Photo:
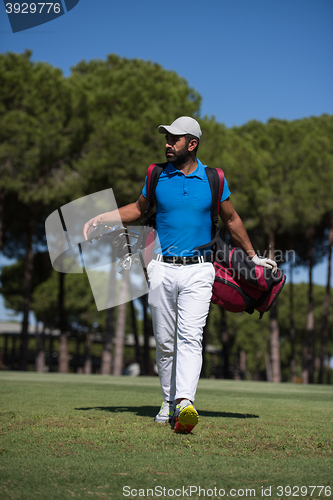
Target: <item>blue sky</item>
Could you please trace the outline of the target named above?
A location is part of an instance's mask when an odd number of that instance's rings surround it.
[[[326,113],[333,114],[333,0],[221,0],[191,1],[183,0],[164,2],[153,0],[114,2],[110,0],[80,0],[77,6],[63,16],[39,27],[13,34],[5,10],[4,3],[0,3],[0,52],[22,52],[27,48],[33,51],[33,60],[44,61],[62,69],[65,75],[70,74],[70,68],[82,60],[105,59],[108,53],[115,53],[123,57],[150,60],[178,73],[202,96],[201,116],[215,116],[216,120],[230,127],[243,124],[252,119],[265,122],[271,117],[290,120]],[[315,281],[323,285],[326,268],[325,264],[316,268]],[[306,275],[302,271],[294,278],[298,281],[306,280]]]
[[[22,52],[26,48],[33,50],[33,60],[46,61],[62,69],[65,75],[69,74],[71,67],[83,59],[106,58],[107,54],[114,53],[124,57],[142,59],[160,63],[164,68],[175,71],[203,96],[201,115],[214,116],[229,127],[245,123],[251,119],[265,121],[271,117],[293,119],[333,112],[333,0],[208,0],[204,2],[196,0],[183,0],[164,2],[153,0],[115,2],[111,0],[80,0],[77,6],[63,16],[39,27],[13,34],[3,6],[1,3],[0,51]]]

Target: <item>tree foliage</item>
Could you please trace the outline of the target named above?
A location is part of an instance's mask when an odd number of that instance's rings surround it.
[[[83,183],[85,195],[105,188],[105,186],[112,187],[119,206],[136,200],[142,191],[142,184],[148,164],[154,161],[165,161],[163,150],[163,138],[156,132],[159,124],[173,121],[175,116],[186,115],[195,116],[199,114],[200,98],[197,92],[190,88],[185,80],[179,77],[176,73],[165,70],[159,65],[136,59],[130,60],[111,54],[105,61],[95,60],[88,62],[82,61],[73,68],[69,81],[74,88],[84,92],[87,97],[87,112],[91,129],[86,156],[75,163]]]

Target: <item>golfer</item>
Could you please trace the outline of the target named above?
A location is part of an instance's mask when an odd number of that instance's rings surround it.
[[[210,255],[199,255],[195,249],[211,240],[211,210],[212,196],[205,168],[196,155],[202,133],[198,122],[190,117],[183,116],[175,120],[170,126],[160,125],[157,130],[166,138],[165,152],[168,164],[161,173],[156,188],[156,228],[161,246],[161,251],[156,260],[151,261],[147,270],[151,286],[148,300],[152,316],[153,327],[156,344],[156,360],[163,398],[163,403],[154,421],[158,423],[174,423],[174,432],[190,432],[198,422],[198,413],[193,404],[202,364],[202,335],[209,309],[215,273]],[[220,203],[220,215],[236,246],[241,247],[257,265],[273,268],[277,264],[270,259],[260,258],[256,255],[243,224],[230,201],[230,192],[226,179]],[[124,225],[128,224],[142,217],[145,212],[148,197],[147,180],[138,200],[119,209],[119,215]],[[99,224],[112,225],[116,223],[113,212],[107,212],[91,219],[84,225],[84,237],[88,239],[87,233],[90,228]]]

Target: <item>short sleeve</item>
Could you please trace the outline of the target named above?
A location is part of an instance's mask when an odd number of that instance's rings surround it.
[[[230,191],[227,180],[225,178],[224,180],[224,186],[221,198],[221,202],[226,200],[230,195],[231,194]]]
[[[147,181],[147,176],[146,175],[145,182],[144,186],[142,190],[142,194],[147,200],[148,196]]]

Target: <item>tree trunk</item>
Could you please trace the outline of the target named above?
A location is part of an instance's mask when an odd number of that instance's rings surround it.
[[[12,351],[11,349],[12,362],[10,368],[11,369],[16,369],[16,365],[15,361],[16,357],[16,340],[17,340],[16,336],[13,336],[12,339]],[[19,341],[19,338],[18,339]]]
[[[54,338],[52,333],[50,330],[49,335],[49,364],[48,362],[49,368],[49,372],[52,372],[53,360],[53,342]]]
[[[83,369],[83,373],[86,374],[91,374],[92,372],[92,368],[91,349],[91,343],[92,345],[91,337],[91,333],[87,331],[85,342],[85,360]]]
[[[68,346],[68,341],[66,332],[60,334],[59,342],[58,361],[58,372],[61,373],[68,373],[69,369],[69,365]]]
[[[234,374],[234,379],[237,380],[243,380],[245,379],[246,369],[246,352],[242,349],[239,348],[237,352],[237,356],[236,367]]]
[[[258,381],[261,380],[260,371],[260,364],[262,356],[262,352],[261,351],[257,351],[256,356],[256,370],[254,378],[254,380]]]
[[[328,353],[328,359],[329,361],[327,369],[327,385],[330,385],[332,382],[332,377],[331,377],[333,369],[332,371],[330,364],[330,359],[331,359],[333,355],[332,351]]]
[[[136,316],[135,311],[134,302],[133,299],[130,303],[131,312],[132,324],[134,336],[135,345],[136,361],[139,364],[140,368],[140,374],[144,373],[143,372],[143,365],[142,360],[141,351],[139,343],[139,339],[137,325]]]
[[[308,297],[308,310],[307,317],[306,334],[303,338],[303,367],[302,380],[304,384],[313,383],[314,373],[314,311],[313,288],[313,279],[312,281],[314,259],[313,255],[314,237],[314,230],[312,229],[308,232],[309,238],[309,274]]]
[[[19,370],[27,370],[27,360],[29,316],[32,290],[33,268],[33,238],[36,228],[37,212],[37,208],[34,204],[31,209],[27,211],[27,235],[26,254],[23,285],[23,316],[21,334],[21,339],[19,363]]]
[[[124,341],[125,336],[126,314],[126,307],[127,305],[125,301],[126,300],[127,290],[128,284],[126,279],[126,275],[123,275],[120,286],[120,305],[118,306],[118,310],[116,326],[115,339],[114,360],[113,371],[113,375],[121,375],[123,368],[123,363]]]
[[[1,188],[0,191],[0,252],[2,252],[3,244],[3,222],[4,206],[5,192],[4,188]]]
[[[37,322],[36,329],[36,345],[37,349],[36,360],[36,371],[39,373],[43,373],[45,370],[45,324],[43,324],[43,329],[41,334],[40,336],[38,328],[38,324]]]
[[[240,352],[239,347],[236,354],[236,361],[233,372],[233,379],[236,380],[241,380],[240,375]]]
[[[112,344],[114,332],[114,308],[109,308],[107,312],[105,339],[102,355],[101,364],[101,375],[110,375],[112,367]]]
[[[230,366],[229,355],[230,355],[229,348],[229,337],[227,325],[226,310],[221,307],[220,306],[221,318],[221,338],[222,348],[223,374],[223,378],[226,379],[230,379],[229,364]]]
[[[280,357],[279,329],[277,317],[277,304],[275,303],[272,308],[270,314],[270,338],[271,358],[272,382],[277,383],[281,382]]]
[[[141,297],[142,304],[143,308],[143,312],[144,334],[144,343],[143,366],[143,375],[150,375],[150,355],[149,342],[149,338],[151,334],[151,325],[148,318],[148,303],[147,299],[148,295],[146,294]]]
[[[240,376],[241,380],[245,380],[246,374],[246,364],[247,358],[246,353],[242,348],[240,351]]]
[[[323,383],[324,364],[326,354],[329,331],[328,323],[330,302],[330,297],[331,289],[330,285],[331,277],[332,250],[333,246],[333,212],[330,216],[329,236],[328,241],[328,266],[326,288],[324,301],[323,314],[322,324],[321,331],[321,342],[320,349],[319,362],[318,383],[321,384]]]
[[[79,373],[81,367],[79,366],[80,362],[80,349],[81,341],[80,336],[78,333],[76,336],[76,349],[75,356],[74,360],[75,360],[74,366],[75,370],[75,373]]]
[[[8,340],[9,336],[7,335],[5,335],[4,338],[4,342],[3,361],[5,364],[6,366],[8,363],[9,356],[8,345]]]
[[[271,362],[272,378],[272,382],[277,383],[281,382],[280,352],[279,327],[277,317],[277,307],[275,302],[272,308],[270,314],[270,346]],[[275,253],[275,240],[274,233],[270,231],[269,238],[269,258],[274,259]]]
[[[202,344],[202,366],[200,376],[200,378],[207,378],[207,372],[206,374],[207,368],[206,347],[207,343],[208,329],[209,319],[210,315],[208,314],[205,325],[203,329]]]
[[[58,372],[63,373],[68,373],[69,371],[68,341],[66,329],[65,302],[65,289],[64,285],[65,281],[65,273],[59,273],[59,285],[58,306],[59,318],[60,336],[59,343],[58,366]]]
[[[101,375],[111,375],[112,371],[112,346],[114,334],[114,314],[115,308],[113,307],[108,309],[107,314],[106,325],[105,340],[102,354],[101,363]],[[115,274],[116,272],[115,265],[113,262],[110,275],[110,287],[114,287],[116,278]]]
[[[266,378],[268,382],[272,382],[272,371],[271,358],[267,350],[265,353],[266,372]]]
[[[289,300],[289,327],[291,347],[291,358],[290,362],[291,378],[291,383],[296,383],[296,371],[295,348],[295,340],[296,340],[295,336],[294,313],[294,295],[293,272],[293,264],[294,263],[290,262],[290,269]]]

